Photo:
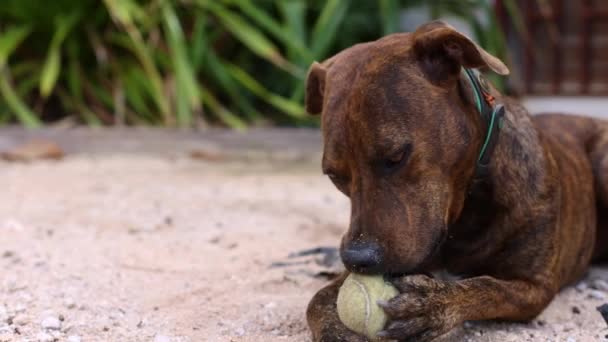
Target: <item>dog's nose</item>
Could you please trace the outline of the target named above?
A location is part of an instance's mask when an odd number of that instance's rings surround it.
[[[379,267],[382,263],[382,254],[380,246],[378,244],[371,242],[354,242],[342,249],[341,256],[343,262],[347,269],[360,273],[374,273],[379,271]]]

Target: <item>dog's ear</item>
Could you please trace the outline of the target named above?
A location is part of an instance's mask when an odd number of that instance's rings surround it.
[[[509,70],[503,62],[490,54],[465,35],[457,31],[450,25],[442,21],[432,21],[421,26],[415,31],[413,36],[414,44],[413,46],[416,57],[420,62],[423,70],[429,77],[433,81],[441,82],[458,77],[461,67],[472,68],[488,67],[495,72],[501,75],[507,75]]]
[[[305,90],[305,108],[308,113],[313,115],[322,113],[323,108],[325,82],[327,70],[324,66],[314,61],[308,72]]]

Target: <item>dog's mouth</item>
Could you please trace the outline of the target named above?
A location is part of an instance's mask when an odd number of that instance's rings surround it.
[[[434,261],[439,254],[443,245],[445,242],[447,238],[447,232],[443,230],[442,230],[440,234],[439,238],[435,239],[434,243],[426,257],[422,260],[424,260],[422,264],[426,266]]]
[[[388,278],[396,278],[408,275],[417,274],[424,274],[428,276],[432,277],[430,272],[432,271],[433,265],[436,261],[440,253],[441,249],[447,238],[447,232],[442,231],[440,236],[434,241],[426,256],[422,258],[422,260],[419,264],[412,268],[406,271],[398,270],[391,270],[390,267],[384,275]]]

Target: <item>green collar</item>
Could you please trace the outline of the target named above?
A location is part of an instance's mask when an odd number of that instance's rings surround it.
[[[485,138],[477,160],[476,178],[482,178],[487,176],[490,159],[498,138],[500,120],[504,115],[504,105],[495,103],[495,98],[490,94],[487,82],[477,70],[462,68],[471,85],[474,94],[476,106],[485,125],[486,131]]]

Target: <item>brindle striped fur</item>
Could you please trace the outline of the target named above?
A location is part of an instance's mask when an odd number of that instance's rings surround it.
[[[384,258],[380,273],[401,275],[392,280],[403,294],[383,305],[391,320],[381,335],[398,340],[427,341],[443,334],[465,321],[497,319],[521,321],[532,319],[544,309],[560,289],[581,277],[592,260],[608,255],[608,123],[590,118],[552,114],[531,117],[522,106],[493,90],[495,96],[507,109],[491,160],[489,177],[480,181],[473,181],[477,156],[485,133],[469,87],[461,79],[460,68],[488,68],[502,74],[509,72],[502,63],[446,24],[432,21],[414,32],[390,35],[377,41],[353,46],[321,64],[315,63],[311,68],[307,82],[306,106],[310,113],[321,113],[324,139],[323,170],[334,174],[338,188],[350,198],[352,206],[350,226],[342,241],[342,246],[361,240],[372,240],[383,246]],[[343,276],[316,294],[308,306],[307,319],[315,341],[365,341],[348,330],[337,319],[335,300]],[[381,161],[395,154],[406,142],[412,145],[405,165],[390,175],[382,172]],[[441,269],[460,276],[461,280],[441,280],[422,275]]]

